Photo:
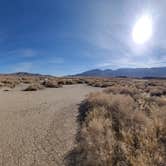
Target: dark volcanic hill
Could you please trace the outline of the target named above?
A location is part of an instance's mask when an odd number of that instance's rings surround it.
[[[166,67],[156,67],[152,68],[122,68],[115,70],[108,69],[104,70],[96,69],[87,71],[76,75],[77,76],[88,76],[105,77],[141,77],[139,78],[146,77],[166,77]]]
[[[13,73],[10,75],[23,76],[43,76],[40,74],[35,73],[21,72],[16,72],[18,73]]]

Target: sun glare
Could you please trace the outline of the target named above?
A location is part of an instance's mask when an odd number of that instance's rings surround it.
[[[135,43],[139,44],[143,44],[149,40],[150,40],[150,39],[152,35],[152,18],[150,16],[146,15],[144,16],[143,16],[138,20],[134,26],[132,33],[132,36]]]

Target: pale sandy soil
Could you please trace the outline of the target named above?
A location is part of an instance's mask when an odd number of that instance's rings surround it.
[[[4,89],[0,89],[0,166],[50,166],[63,165],[63,159],[66,153],[70,151],[74,144],[75,137],[77,126],[76,117],[78,113],[78,106],[85,97],[89,92],[93,92],[99,90],[98,88],[90,87],[83,85],[72,85],[68,86],[64,86],[63,88],[53,89],[46,89],[34,92],[24,92],[19,89],[23,87],[18,87],[13,90],[9,91],[4,91]]]

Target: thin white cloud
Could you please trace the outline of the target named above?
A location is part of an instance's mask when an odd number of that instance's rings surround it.
[[[47,60],[47,63],[54,64],[60,64],[64,63],[64,59],[60,57],[53,57],[55,58],[51,58]]]
[[[21,62],[19,63],[18,63],[15,65],[11,67],[11,69],[12,67],[11,72],[31,72],[33,67],[33,63],[29,62]]]
[[[97,51],[91,52],[91,55],[97,58],[101,56],[101,63],[98,64],[97,67],[108,67],[112,68],[127,67],[145,67],[162,66],[166,65],[166,60],[164,59],[166,56],[166,38],[165,34],[166,24],[165,25],[166,19],[165,15],[166,5],[166,0],[151,0],[153,1],[145,0],[143,4],[140,0],[127,0],[119,4],[119,2],[114,2],[114,4],[110,1],[106,3],[100,2],[95,3],[95,7],[91,8],[89,22],[90,25],[85,33],[83,33],[81,37],[88,42],[91,46],[95,47]],[[131,33],[135,22],[143,13],[152,15],[154,24],[154,33],[151,41],[142,46],[137,45],[133,42]]]
[[[60,65],[64,62],[63,58],[57,57],[53,57],[55,58],[49,58],[45,60],[41,59],[33,60],[29,61],[25,61],[17,63],[14,65],[10,66],[10,71],[13,72],[37,72],[44,69],[48,66],[51,67]]]
[[[162,59],[157,59],[153,57],[149,57],[146,59],[146,63],[143,63],[143,62],[142,58],[138,59],[133,58],[129,57],[127,58],[123,57],[119,59],[113,59],[110,61],[105,62],[97,64],[97,67],[102,68],[109,68],[113,69],[124,68],[132,67],[130,68],[142,68],[147,67],[145,68],[155,67],[166,66],[166,57],[160,58]]]
[[[28,58],[37,56],[38,54],[39,53],[35,50],[30,48],[24,48],[22,49],[12,50],[7,53],[12,56],[16,56]]]

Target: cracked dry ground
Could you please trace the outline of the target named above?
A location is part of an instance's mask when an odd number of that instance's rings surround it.
[[[99,90],[98,88],[90,87],[83,85],[69,85],[62,88],[54,89],[46,89],[34,92],[23,92],[17,89],[5,92],[7,91],[0,90],[0,166],[59,166],[63,165],[63,160],[66,154],[73,148],[74,144],[77,127],[76,117],[78,113],[78,109],[79,105],[86,95],[92,92]]]

